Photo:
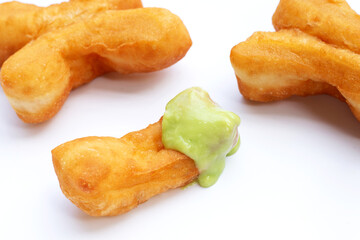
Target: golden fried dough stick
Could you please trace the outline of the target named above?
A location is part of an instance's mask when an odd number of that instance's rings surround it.
[[[37,38],[47,32],[66,26],[82,19],[88,19],[98,12],[106,10],[113,10],[128,9],[142,7],[141,0],[73,0],[73,1],[56,4],[44,8],[35,6],[35,5],[16,2],[9,2],[0,4],[0,67],[6,59],[29,42]]]
[[[74,140],[59,146],[52,151],[54,167],[63,193],[76,205],[87,213],[93,216],[102,216],[117,215],[128,211],[155,195],[171,189],[183,186],[195,180],[203,187],[209,187],[215,184],[224,169],[226,157],[232,155],[238,150],[240,143],[240,138],[237,130],[241,120],[236,114],[222,109],[212,100],[207,92],[197,87],[184,90],[173,98],[166,106],[164,116],[159,121],[143,130],[131,133],[119,139],[107,137],[90,137]]]
[[[298,30],[282,30],[278,32],[257,32],[246,41],[239,44],[232,49],[231,54],[231,61],[237,77],[240,91],[246,99],[265,102],[283,99],[295,95],[329,94],[347,102],[357,119],[360,120],[360,55],[348,50],[336,48]]]
[[[81,209],[91,216],[112,216],[124,213],[136,207],[150,198],[168,190],[184,186],[196,179],[199,173],[192,159],[177,151],[165,149],[162,142],[162,132],[161,121],[137,132],[130,133],[121,138],[101,137],[89,137],[75,140],[59,146],[52,151],[54,167],[60,183],[61,188],[65,196]]]
[[[276,30],[284,29],[297,28],[311,35],[315,36],[328,43],[336,45],[353,51],[360,54],[360,16],[353,10],[350,7],[345,0],[281,0],[273,17],[273,24]]]
[[[138,8],[138,9],[115,11],[104,11],[91,18],[43,35],[20,50],[7,60],[4,64],[1,71],[2,86],[12,106],[23,121],[30,123],[38,123],[48,120],[58,112],[72,89],[83,84],[108,71],[116,71],[122,73],[149,72],[165,68],[175,63],[185,56],[192,43],[187,30],[180,18],[165,9],[151,8]]]

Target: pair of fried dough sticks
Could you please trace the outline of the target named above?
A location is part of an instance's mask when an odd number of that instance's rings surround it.
[[[359,122],[360,120],[360,16],[343,0],[281,0],[273,18],[273,24],[277,32],[257,32],[247,40],[235,46],[231,52],[231,60],[238,82],[239,90],[246,99],[265,102],[284,99],[294,95],[304,96],[318,94],[328,94],[346,102]]]
[[[1,84],[10,103],[20,118],[26,123],[38,123],[43,122],[51,118],[60,110],[71,90],[82,85],[107,72],[116,71],[122,74],[152,72],[171,66],[185,56],[192,43],[188,32],[181,19],[167,10],[158,8],[142,8],[141,0],[72,0],[72,1],[54,5],[44,8],[13,2],[0,4],[0,63],[4,62],[1,71]]]

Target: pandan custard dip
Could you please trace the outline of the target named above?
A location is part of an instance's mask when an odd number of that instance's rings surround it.
[[[240,123],[240,118],[234,113],[221,109],[217,104],[212,101],[207,92],[198,87],[194,87],[186,90],[180,93],[167,104],[162,124],[162,140],[165,148],[176,150],[184,154],[193,159],[200,173],[198,180],[199,185],[203,187],[209,187],[216,183],[225,166],[225,157],[233,154],[238,150],[240,143],[240,139],[238,133],[238,127]]]

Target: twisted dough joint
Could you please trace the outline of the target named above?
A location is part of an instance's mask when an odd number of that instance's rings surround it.
[[[65,27],[44,34],[24,47],[9,58],[3,65],[1,72],[1,84],[8,99],[19,117],[24,121],[30,123],[38,123],[48,120],[58,112],[72,89],[88,82],[100,75],[110,71],[116,71],[123,74],[156,71],[170,66],[184,57],[191,45],[191,40],[187,30],[180,18],[165,9],[153,8],[139,8],[128,10],[111,10],[103,11],[91,17],[76,22]]]
[[[360,41],[358,37],[360,32],[360,18],[349,6],[344,0],[281,0],[279,5],[273,17],[273,23],[277,32],[257,32],[247,40],[234,47],[231,52],[231,61],[238,81],[239,89],[245,98],[256,101],[265,102],[284,99],[294,95],[306,96],[316,94],[328,94],[346,101],[356,118],[360,121]]]
[[[48,7],[40,7],[30,4],[19,3],[14,1],[0,4],[0,67],[5,60],[28,43],[29,42],[36,39],[43,34],[69,25],[81,19],[89,19],[99,12],[107,10],[117,10],[137,8],[142,7],[141,0],[70,0],[70,2],[66,2],[59,4],[55,4]]]

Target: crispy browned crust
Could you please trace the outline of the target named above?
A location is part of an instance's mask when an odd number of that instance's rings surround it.
[[[349,49],[357,53],[360,53],[360,39],[359,35],[360,31],[360,16],[353,10],[350,7],[345,0],[281,0],[273,17],[273,24],[276,30],[296,28],[319,38],[325,42],[336,45],[342,48]]]
[[[336,48],[298,30],[282,30],[278,32],[257,32],[247,40],[234,47],[231,52],[231,61],[237,77],[241,93],[248,99],[264,102],[283,99],[295,95],[299,95],[303,96],[317,94],[329,94],[340,99],[345,99],[355,115],[360,121],[360,55],[348,50]]]
[[[165,9],[153,8],[138,8],[138,9],[115,11],[103,11],[90,19],[84,20],[52,32],[43,35],[20,50],[7,60],[4,64],[1,71],[1,84],[11,104],[20,118],[24,121],[30,123],[38,123],[48,120],[58,112],[72,89],[90,81],[105,72],[112,70],[122,73],[148,72],[155,71],[165,68],[175,63],[185,56],[192,43],[187,30],[180,18]]]
[[[90,137],[78,139],[59,146],[52,151],[54,167],[62,190],[65,196],[86,213],[92,216],[113,216],[127,212],[152,197],[168,190],[184,186],[196,179],[199,173],[193,160],[177,151],[165,149],[162,143],[161,121],[140,131],[130,133],[121,138],[101,137]]]
[[[284,99],[293,95],[304,96],[318,94],[328,94],[346,101],[358,120],[360,120],[360,79],[359,74],[360,54],[360,17],[349,6],[344,0],[281,0],[273,17],[273,24],[278,33],[256,33],[246,41],[234,47],[231,54],[231,59],[237,78],[240,92],[248,99],[265,102]]]
[[[9,2],[0,4],[0,67],[5,60],[30,41],[35,39],[45,33],[71,24],[82,19],[88,19],[99,12],[106,10],[113,10],[128,9],[142,7],[141,0],[71,0],[73,1],[56,4],[43,8],[30,4],[26,4],[18,2]]]

